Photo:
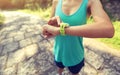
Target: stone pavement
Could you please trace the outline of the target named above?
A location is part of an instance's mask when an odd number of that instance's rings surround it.
[[[55,75],[57,71],[54,63],[53,62],[52,45],[53,47],[53,38],[49,39],[46,39],[42,36],[41,31],[41,26],[45,24],[47,22],[42,19],[36,16],[31,15],[23,13],[11,11],[6,11],[2,13],[5,14],[6,18],[6,23],[5,23],[0,31],[0,75]],[[80,75],[120,75],[120,57],[112,54],[111,53],[102,51],[103,50],[107,48],[101,49],[100,47],[100,49],[94,45],[92,46],[88,43],[90,39],[86,39],[84,40],[88,40],[88,41],[84,43],[85,49],[85,66],[80,73]],[[70,74],[66,68],[63,75],[70,75]],[[92,43],[94,43],[93,40]],[[99,45],[99,43],[96,44]]]

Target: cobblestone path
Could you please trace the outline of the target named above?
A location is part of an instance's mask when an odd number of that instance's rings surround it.
[[[44,20],[36,16],[30,15],[23,13],[11,11],[7,11],[9,12],[3,12],[4,15],[5,13],[6,19],[6,23],[5,23],[0,31],[0,75],[55,75],[57,71],[55,66],[53,62],[53,56],[52,51],[53,39],[49,39],[49,40],[44,38],[41,33],[41,26],[46,23]],[[81,75],[120,75],[120,57],[114,55],[107,52],[104,52],[85,43],[85,66],[82,70],[80,74]],[[70,75],[70,74],[66,68],[63,75]]]

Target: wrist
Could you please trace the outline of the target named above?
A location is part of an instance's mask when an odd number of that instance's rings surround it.
[[[68,28],[69,26],[69,24],[67,23],[62,23],[61,22],[59,31],[61,35],[65,36],[66,32],[65,33],[65,28]]]
[[[60,27],[57,27],[56,32],[57,35],[60,35]]]

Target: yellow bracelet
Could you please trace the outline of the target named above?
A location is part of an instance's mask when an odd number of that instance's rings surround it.
[[[60,26],[60,34],[64,36],[65,36],[65,28],[69,26],[69,24],[67,23],[61,23]]]

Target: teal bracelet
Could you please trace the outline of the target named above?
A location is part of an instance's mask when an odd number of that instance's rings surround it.
[[[65,28],[70,26],[69,25],[68,23],[61,23],[60,26],[60,34],[64,36],[65,36]]]

